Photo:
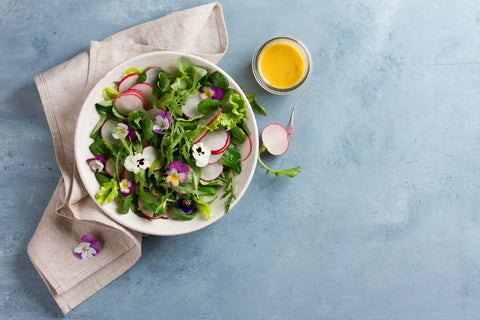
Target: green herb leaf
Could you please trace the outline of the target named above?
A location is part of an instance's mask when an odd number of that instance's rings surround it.
[[[285,176],[285,175],[291,178],[292,178],[296,177],[301,170],[300,166],[295,167],[286,169],[279,170],[275,170],[270,168],[263,163],[260,157],[260,154],[266,150],[265,146],[263,145],[262,145],[259,150],[258,159],[259,164],[266,169],[266,176],[270,172],[274,173],[277,176]]]
[[[234,127],[229,131],[231,139],[231,143],[234,145],[239,145],[243,144],[246,140],[247,138],[245,132],[239,127]]]
[[[225,76],[221,73],[217,71],[215,71],[209,76],[208,80],[214,87],[218,87],[222,89],[223,90],[227,89],[229,85],[229,83]]]
[[[266,111],[256,100],[256,95],[255,93],[251,94],[247,94],[245,93],[246,96],[248,101],[254,112],[261,115],[266,116],[268,115]]]
[[[198,107],[197,107],[199,112],[202,114],[206,114],[215,110],[220,106],[220,101],[213,99],[207,99],[199,102]]]
[[[146,81],[147,77],[146,70],[144,71],[142,71],[136,81],[136,83],[142,83]],[[148,69],[147,67],[146,69]]]
[[[117,209],[118,213],[123,214],[125,214],[129,212],[130,206],[132,202],[133,198],[133,194],[131,194],[126,197],[124,197],[122,196],[119,201],[119,205]]]
[[[89,146],[89,148],[92,154],[96,155],[100,155],[105,159],[106,159],[111,156],[111,152],[106,143],[100,136],[96,136],[93,143]]]
[[[210,206],[207,202],[199,200],[195,200],[197,201],[194,201],[196,210],[202,214],[204,218],[208,220],[211,219],[211,212],[212,210]]]
[[[241,157],[240,153],[236,148],[230,147],[225,150],[223,155],[220,161],[219,162],[225,166],[232,168],[238,175],[241,171],[241,168],[240,163]]]

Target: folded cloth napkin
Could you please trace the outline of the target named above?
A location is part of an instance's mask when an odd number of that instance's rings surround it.
[[[168,50],[182,51],[197,55],[217,64],[226,51],[228,43],[227,32],[220,3],[213,3],[182,11],[176,12],[112,35],[100,41],[91,41],[90,48],[71,59],[35,77],[35,81],[52,135],[56,155],[62,177],[28,246],[28,254],[32,262],[47,285],[54,299],[65,314],[129,269],[140,258],[142,234],[123,227],[105,215],[88,195],[75,168],[74,151],[74,134],[77,117],[85,97],[98,80],[108,71],[120,63],[139,54],[153,51]],[[73,255],[81,241],[85,247],[85,234],[92,235],[100,244],[90,243],[88,250],[97,249],[95,257],[81,259],[81,254]]]

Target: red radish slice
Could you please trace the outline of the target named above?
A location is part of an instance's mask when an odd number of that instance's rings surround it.
[[[164,217],[164,215],[156,216],[158,217],[153,217],[154,212],[150,209],[142,209],[142,206],[140,201],[138,198],[137,203],[138,207],[140,211],[142,214],[150,219],[159,219],[163,217]]]
[[[109,157],[106,161],[105,168],[105,172],[112,178],[116,171],[115,161],[112,157]]]
[[[200,180],[207,182],[213,181],[219,177],[223,171],[223,165],[219,163],[215,163],[202,168],[201,177],[200,175]]]
[[[200,94],[198,92],[197,94],[187,100],[186,104],[182,106],[182,111],[184,115],[188,118],[196,117],[202,114],[198,111],[198,105],[201,100],[200,98]]]
[[[223,152],[216,154],[212,154],[210,155],[208,165],[218,163],[221,159],[223,156],[224,152]]]
[[[281,155],[285,153],[288,149],[289,145],[288,134],[286,130],[281,125],[277,123],[273,123],[265,127],[262,132],[261,137],[264,146],[266,147],[267,151],[273,155]]]
[[[145,81],[147,83],[148,83],[153,86],[154,85],[155,85],[158,80],[158,75],[161,70],[160,68],[156,67],[151,67],[146,70],[146,73],[147,77]]]
[[[122,93],[123,94],[131,93],[137,95],[142,99],[144,108],[147,106],[148,100],[148,99],[145,94],[141,91],[132,87],[133,88],[131,88],[127,90]]]
[[[100,131],[100,135],[102,139],[104,139],[107,143],[111,145],[118,141],[113,136],[113,132],[114,132],[113,128],[116,128],[118,124],[116,121],[110,120],[106,120],[102,126]]]
[[[216,111],[206,114],[201,120],[200,118],[199,125],[202,126],[207,126],[211,124],[221,113],[222,110],[219,107]]]
[[[113,105],[118,112],[126,117],[130,113],[144,108],[144,97],[138,93],[131,91],[133,92],[125,92],[118,95],[113,101]]]
[[[245,142],[239,146],[238,147],[241,157],[241,162],[245,161],[250,156],[252,149],[252,142],[250,136],[247,135],[247,138]]]
[[[145,97],[145,109],[150,109],[151,107],[151,100],[152,92],[153,88],[151,84],[147,83],[136,83],[138,84],[134,84],[128,91],[133,90],[137,90],[141,92],[142,92]]]
[[[119,83],[117,87],[117,90],[121,93],[127,90],[136,83],[136,82],[140,75],[139,73],[132,73],[122,78]]]
[[[153,146],[145,146],[142,151],[142,154],[149,164],[148,167],[150,168],[153,163],[159,158],[159,153],[157,148]],[[156,171],[161,169],[162,168],[158,167],[154,169]]]
[[[209,148],[212,154],[217,154],[223,152],[228,146],[230,138],[229,139],[230,135],[224,128],[220,128],[214,131],[210,131],[200,140],[203,144]]]
[[[208,129],[204,129],[198,136],[193,139],[193,143],[195,144],[201,141],[206,135],[209,131]]]

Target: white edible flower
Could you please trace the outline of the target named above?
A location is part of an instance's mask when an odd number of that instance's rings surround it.
[[[79,255],[81,258],[82,259],[94,257],[98,252],[92,246],[91,248],[91,243],[87,242],[82,242],[74,249],[74,253],[76,253],[78,258]]]
[[[148,168],[150,164],[148,160],[144,158],[144,157],[141,153],[137,153],[136,155],[130,156],[127,157],[124,162],[124,167],[129,171],[131,171],[135,173],[135,174],[139,172],[141,170],[139,169],[144,169]]]
[[[204,167],[208,165],[209,159],[211,154],[211,150],[201,142],[198,143],[193,145],[192,150],[192,154],[193,156],[196,161],[196,166],[199,167]]]
[[[104,164],[99,160],[93,160],[89,162],[89,163],[91,170],[95,172],[99,172],[103,171],[104,167]]]
[[[120,137],[117,132],[120,132],[121,135],[124,139],[129,133],[129,129],[128,125],[127,125],[123,123],[118,123],[116,129],[118,130],[114,130],[112,134],[115,139],[120,139]]]

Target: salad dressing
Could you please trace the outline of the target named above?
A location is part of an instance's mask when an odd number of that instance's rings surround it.
[[[259,68],[260,72],[270,86],[277,88],[283,89],[292,87],[302,80],[305,68],[305,62],[300,52],[292,45],[285,43],[275,43],[268,46],[261,51],[259,58]]]

